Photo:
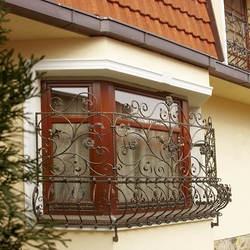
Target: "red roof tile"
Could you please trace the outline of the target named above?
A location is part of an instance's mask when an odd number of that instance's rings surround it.
[[[206,5],[206,0],[143,0],[143,1],[127,0],[53,0],[56,2],[86,12],[102,17],[109,17],[150,32],[202,52],[218,58],[218,56],[215,45],[215,40],[210,23],[210,19]]]

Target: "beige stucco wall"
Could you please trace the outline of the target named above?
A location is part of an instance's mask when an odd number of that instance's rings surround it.
[[[29,58],[31,54],[33,54],[38,57],[45,54],[45,59],[86,58],[107,58],[127,64],[153,71],[165,71],[170,73],[174,76],[177,75],[188,81],[203,85],[209,86],[208,73],[206,69],[199,68],[177,60],[169,58],[159,54],[121,42],[111,39],[103,37],[92,38],[70,38],[32,40],[14,41],[8,43],[7,47],[16,49],[14,51],[21,52],[24,57]]]
[[[196,89],[202,88],[209,91],[209,77],[206,69],[195,67],[189,64],[172,59],[156,53],[111,39],[103,37],[95,38],[84,38],[47,39],[33,40],[11,41],[7,44],[7,48],[14,48],[16,52],[21,52],[24,57],[28,59],[32,53],[37,57],[45,54],[45,61],[56,60],[75,60],[79,59],[84,60],[95,60],[104,59],[121,64],[125,67],[133,67],[130,73],[133,74],[133,70],[141,70],[145,72],[143,77],[140,79],[131,78],[131,75],[125,74],[117,76],[117,72],[109,72],[108,77],[112,80],[118,80],[122,82],[130,82],[156,89],[169,92],[188,97],[193,106],[204,101],[198,99],[206,99],[210,94],[203,93],[199,96],[194,96],[195,91],[191,91],[189,85]],[[99,73],[99,79],[103,73],[98,71],[98,67],[94,73],[87,70],[83,72],[68,72],[64,70],[50,75],[57,76],[65,76],[91,77],[91,75],[96,77]],[[150,82],[146,79],[148,74],[154,75],[159,75],[159,81]],[[168,81],[168,79],[174,79],[175,83]],[[67,66],[71,67],[70,61]]]
[[[248,193],[250,170],[249,166],[250,162],[249,150],[250,144],[248,137],[250,133],[250,124],[249,105],[238,102],[234,100],[227,99],[227,95],[223,92],[223,98],[215,94],[202,107],[203,117],[212,116],[214,126],[216,130],[217,160],[218,176],[222,178],[222,182],[231,184],[233,193],[233,202],[223,211],[223,215],[220,219],[220,226],[212,229],[210,225],[210,220],[152,227],[145,227],[137,229],[118,230],[119,239],[117,243],[112,241],[114,231],[106,231],[68,230],[65,237],[71,239],[68,249],[78,250],[76,249],[131,250],[163,249],[178,250],[182,249],[191,250],[213,250],[213,239],[221,239],[250,233],[249,222],[249,214],[250,202],[248,198]],[[20,52],[24,57],[29,58],[32,53],[37,57],[45,55],[46,60],[57,59],[106,58],[148,71],[165,72],[174,77],[203,86],[210,86],[207,70],[190,65],[140,48],[107,38],[90,38],[84,37],[64,38],[63,33],[59,39],[44,39],[42,35],[38,40],[34,35],[32,40],[20,40],[10,41],[5,48],[14,48],[16,52]],[[224,0],[212,0],[222,44],[225,50],[225,40],[222,5]],[[179,92],[176,94],[186,94],[177,88],[162,83],[150,85],[147,81],[148,86],[167,91],[173,90]],[[27,138],[29,145],[28,150],[34,151],[35,143],[33,138]],[[39,104],[30,104],[27,108],[31,112],[39,110]],[[57,79],[65,79],[60,72]],[[34,34],[35,27],[31,27],[30,33]],[[118,80],[125,82],[128,78],[124,77]],[[39,33],[46,32],[40,26]],[[58,249],[66,249],[59,244]],[[137,83],[144,85],[143,80]],[[75,76],[72,71],[70,77]],[[85,75],[80,76],[84,79]],[[112,79],[116,76],[112,75]]]
[[[160,73],[179,80],[180,84],[184,81],[195,86],[205,86],[209,87],[209,76],[207,70],[185,63],[178,61],[150,51],[107,38],[84,38],[77,38],[42,39],[11,41],[7,44],[6,48],[14,48],[16,52],[20,52],[24,57],[29,58],[32,53],[37,57],[44,55],[47,61],[54,60],[77,59],[106,59],[132,66],[135,70],[140,69],[146,72],[153,72]],[[149,227],[119,230],[118,232],[119,240],[117,243],[111,240],[114,235],[114,231],[86,230],[68,230],[65,237],[71,239],[68,249],[76,250],[81,249],[125,250],[145,250],[150,249],[160,250],[164,249],[177,250],[183,249],[190,250],[212,250],[214,238],[213,234],[216,229],[211,229],[211,220],[199,221]],[[178,95],[184,95],[192,101],[197,98],[191,95],[189,90],[182,92],[182,86],[173,87],[165,82],[154,82],[146,81],[147,87],[172,92]],[[69,71],[63,72],[55,72],[49,75],[58,79],[75,78],[75,71]],[[125,75],[116,75],[112,71],[109,79],[115,79],[124,83],[135,80],[133,78],[129,78]],[[27,139],[29,147],[26,148],[26,153],[30,154],[34,154],[35,142],[31,134]],[[27,108],[29,112],[39,111],[39,105],[36,100],[35,106],[32,102],[28,104]],[[78,72],[77,77],[84,79],[86,76],[91,77],[91,72],[84,71],[82,75]],[[145,85],[144,78],[135,83]],[[58,249],[65,249],[60,243]],[[216,237],[221,237],[218,233]]]
[[[125,64],[133,66],[135,70],[139,68],[147,72],[161,72],[165,71],[178,78],[202,86],[209,86],[208,72],[203,69],[165,57],[159,54],[151,52],[109,39],[103,38],[79,39],[75,39],[45,40],[17,41],[9,42],[8,47],[13,48],[28,59],[32,53],[36,56],[45,55],[47,60],[53,59],[101,58],[105,58]],[[98,230],[92,231],[75,229],[66,231],[65,238],[72,239],[68,245],[71,250],[84,249],[99,250],[100,248],[104,250],[128,250],[147,250],[151,249],[160,250],[164,249],[177,250],[183,249],[190,250],[200,250],[202,245],[203,250],[213,250],[213,230],[211,227],[211,220],[199,221],[167,225],[119,230],[118,234],[119,240],[117,243],[112,241],[114,235],[114,231],[108,231]],[[35,142],[35,137],[28,134],[26,152],[31,155],[34,154]],[[31,101],[26,105],[29,112],[33,113],[40,110],[39,100]],[[159,85],[152,83],[152,86],[148,85],[148,87],[169,91],[170,86],[159,83]],[[65,74],[60,76],[60,71],[56,79],[74,78],[74,72],[69,72],[70,75]],[[32,188],[26,187],[26,192],[32,192]],[[60,244],[58,244],[58,249],[66,249]],[[119,79],[126,83],[127,78]],[[145,84],[142,80],[138,84]],[[81,76],[84,80],[85,75]]]
[[[220,226],[214,229],[215,248],[219,250],[230,249],[249,249],[248,238],[249,240],[250,228],[249,224],[250,218],[249,211],[250,207],[250,203],[248,195],[250,170],[250,154],[249,156],[250,143],[249,139],[250,135],[250,116],[249,112],[250,106],[250,90],[232,83],[210,76],[211,84],[214,88],[213,95],[202,107],[202,112],[205,117],[211,115],[213,119],[213,124],[216,132],[217,162],[218,176],[223,178],[222,182],[230,184],[232,188],[232,202],[222,211],[223,215],[220,219]],[[225,28],[223,15],[223,11],[220,5],[223,0],[212,0],[222,42],[224,41],[224,51],[226,51],[225,36]],[[246,0],[249,6],[250,1]]]
[[[210,225],[211,221],[209,220],[205,221],[189,222],[170,225],[166,225],[127,229],[118,230],[118,235],[119,239],[118,242],[113,242],[114,231],[88,231],[84,230],[80,231],[75,230],[73,231],[68,231],[65,238],[70,238],[72,240],[68,244],[68,250],[75,250],[81,249],[88,250],[137,250],[161,250],[165,249],[174,250],[180,250],[184,249],[189,250],[213,250],[213,231]],[[58,244],[58,249],[65,249],[62,244]]]
[[[220,226],[214,229],[215,239],[219,239],[248,234],[250,233],[250,228],[249,224],[250,218],[249,209],[250,211],[249,187],[250,165],[250,156],[249,152],[250,146],[250,112],[249,114],[250,106],[239,102],[217,96],[212,96],[202,107],[202,112],[204,117],[210,115],[213,119],[213,126],[216,132],[217,162],[218,176],[223,178],[223,183],[227,183],[231,185],[233,194],[232,199],[233,201],[222,211],[223,215],[220,219]],[[223,90],[230,92],[230,88]]]

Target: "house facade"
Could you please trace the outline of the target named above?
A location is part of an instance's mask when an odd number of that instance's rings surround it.
[[[79,249],[171,249],[247,249],[250,245],[248,181],[250,159],[248,154],[250,129],[249,94],[248,6],[250,2],[231,0],[195,0],[186,1],[154,0],[141,2],[118,0],[90,0],[84,5],[83,1],[69,0],[53,1],[43,0],[6,0],[5,4],[10,10],[8,27],[12,30],[6,48],[12,48],[26,57],[46,55],[35,67],[34,72],[46,71],[43,78],[36,82],[38,88],[46,90],[40,98],[35,98],[23,105],[36,125],[36,134],[24,136],[25,153],[33,157],[39,156],[38,167],[42,169],[42,174],[38,177],[36,186],[24,185],[23,189],[28,196],[27,203],[42,224],[45,218],[62,223],[57,229],[66,232],[65,238],[69,238],[68,249]],[[58,244],[58,249],[65,249],[63,245]]]

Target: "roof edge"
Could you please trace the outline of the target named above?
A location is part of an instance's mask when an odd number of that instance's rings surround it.
[[[250,74],[242,70],[224,64],[213,57],[182,45],[158,36],[127,24],[108,18],[100,18],[91,14],[79,11],[63,5],[47,0],[42,1],[40,0],[6,0],[4,5],[11,13],[60,28],[70,31],[85,35],[94,36],[105,36],[156,52],[184,62],[208,69],[211,75],[227,80],[245,87],[250,88]]]
[[[209,69],[209,74],[212,76],[214,76],[233,83],[239,85],[243,87],[250,88],[250,73],[246,71],[240,69],[217,61],[215,61],[215,67],[212,68],[211,66]]]

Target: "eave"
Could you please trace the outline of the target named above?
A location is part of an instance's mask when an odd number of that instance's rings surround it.
[[[44,23],[64,30],[69,31],[86,36],[103,36],[111,38],[137,46],[190,64],[207,69],[211,75],[239,85],[243,87],[250,88],[250,80],[249,73],[227,65],[206,54],[197,51],[155,35],[118,21],[108,18],[102,18],[72,9],[62,5],[53,3],[49,1],[31,0],[5,0],[5,5],[13,14]]]

